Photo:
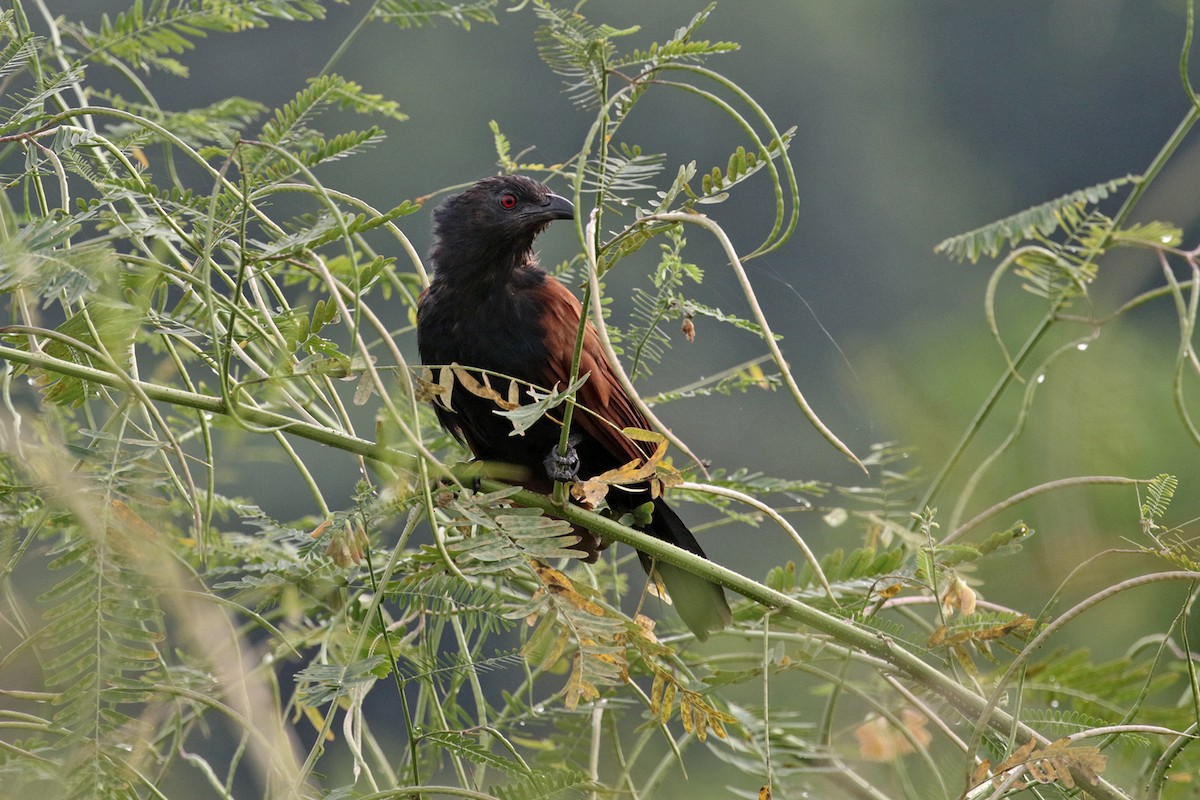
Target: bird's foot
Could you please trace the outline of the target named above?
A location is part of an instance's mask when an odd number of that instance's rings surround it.
[[[561,456],[556,445],[544,460],[544,467],[548,477],[555,481],[564,482],[573,480],[577,477],[580,466],[579,458],[576,447],[580,440],[579,434],[571,434],[568,439],[567,453]]]

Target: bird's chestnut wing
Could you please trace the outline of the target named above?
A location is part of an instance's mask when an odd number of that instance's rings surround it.
[[[621,385],[607,358],[595,329],[589,321],[585,330],[579,374],[590,374],[576,395],[577,404],[584,406],[573,415],[574,424],[586,434],[601,443],[611,454],[626,461],[648,458],[649,454],[640,443],[623,434],[622,429],[627,427],[648,429],[649,425],[643,414],[635,407]],[[582,309],[579,301],[562,283],[551,277],[535,290],[539,296],[542,317],[543,339],[547,354],[543,382],[546,387],[564,387],[569,385],[575,342]]]

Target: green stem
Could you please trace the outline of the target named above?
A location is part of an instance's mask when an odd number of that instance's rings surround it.
[[[609,115],[610,101],[600,111],[591,132],[596,138],[589,137],[584,150],[580,153],[578,170],[575,181],[576,229],[582,234],[585,229],[581,227],[579,204],[583,177],[587,167],[587,156],[594,140],[599,142],[598,163],[602,182],[610,138],[609,129],[610,120]],[[567,387],[572,386],[578,378],[588,321],[588,309],[592,299],[591,282],[582,294],[580,312]],[[561,457],[566,457],[570,448],[570,431],[576,403],[575,394],[571,393],[564,404],[562,428],[556,453]],[[556,501],[565,505],[569,500],[566,484],[556,480],[553,491]],[[602,190],[597,196],[593,217],[598,221],[603,211],[604,195]],[[606,96],[608,89],[608,76],[604,72],[601,96]],[[592,264],[587,264],[588,270],[592,269]]]
[[[700,226],[708,231],[720,243],[733,270],[756,322],[761,330],[761,338],[771,354],[791,395],[809,422],[822,436],[829,443],[866,473],[868,469],[846,444],[841,441],[819,417],[809,403],[796,382],[786,361],[759,302],[740,258],[725,231],[714,221],[703,215],[678,212],[668,212],[654,215],[645,219]]]
[[[207,395],[126,378],[103,370],[40,353],[32,353],[5,345],[0,345],[0,358],[57,374],[141,395],[151,400],[219,415],[232,416],[230,404],[218,396]],[[411,466],[414,456],[329,428],[301,421],[273,411],[250,407],[239,407],[237,413],[240,418],[267,429],[282,431],[303,438],[393,465]],[[0,335],[14,333],[13,326],[2,326]]]
[[[359,20],[354,28],[343,40],[321,69],[318,75],[328,75],[336,64],[349,48],[351,44],[357,37],[371,19],[378,5],[378,0],[375,1],[367,11]]]
[[[764,143],[757,133],[733,107],[719,97],[689,84],[664,82],[683,90],[699,94],[731,117],[759,147],[772,181],[775,196],[776,216],[772,229],[762,244],[741,260],[747,261],[778,249],[790,238],[798,222],[800,207],[800,196],[795,172],[787,152],[787,144],[769,115],[747,92],[721,74],[702,66],[689,64],[668,64],[663,69],[680,69],[709,78],[729,90],[753,110],[770,135],[770,142]],[[770,153],[770,145],[776,146],[787,180],[788,197],[793,206],[785,228],[783,223],[786,207],[782,182]]]
[[[990,518],[1013,506],[1039,494],[1073,486],[1096,485],[1138,485],[1150,482],[1146,480],[1130,478],[1121,476],[1078,476],[1046,482],[1029,488],[993,505],[955,528],[938,545],[949,544]]]

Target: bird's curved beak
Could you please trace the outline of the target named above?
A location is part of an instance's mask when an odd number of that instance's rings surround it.
[[[561,219],[574,219],[574,207],[572,202],[565,198],[555,194],[549,194],[545,199],[541,209],[541,214],[550,220]]]

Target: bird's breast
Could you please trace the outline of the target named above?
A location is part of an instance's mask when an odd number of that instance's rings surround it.
[[[541,368],[546,359],[544,336],[535,298],[528,292],[507,288],[484,296],[455,292],[431,294],[422,305],[419,315],[418,341],[423,363],[430,365],[458,364],[505,375],[534,383],[539,383]]]

